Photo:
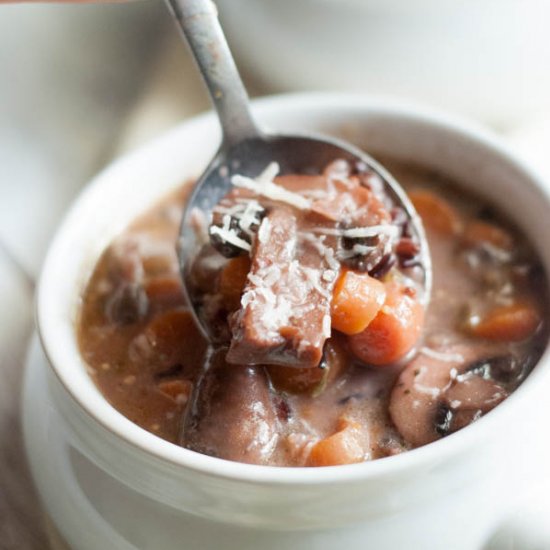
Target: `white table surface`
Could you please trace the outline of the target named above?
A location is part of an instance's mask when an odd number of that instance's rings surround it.
[[[0,51],[0,72],[3,81],[15,84],[7,93],[3,83],[0,93],[0,267],[0,370],[3,378],[0,387],[0,550],[43,550],[46,546],[40,511],[23,460],[18,411],[21,371],[27,342],[32,331],[32,305],[33,285],[47,246],[61,215],[86,180],[110,158],[135,147],[185,118],[207,108],[208,102],[192,62],[180,45],[179,38],[159,6],[140,4],[130,9],[86,7],[77,12],[74,7],[34,6],[0,9],[0,35],[3,45]],[[507,137],[512,145],[550,178],[550,117],[527,123]],[[16,31],[18,25],[34,36],[33,44],[38,50],[43,43],[45,51],[32,58],[24,52],[15,62],[5,53],[25,47],[24,40]],[[104,41],[97,39],[98,19],[107,25],[118,24],[123,31],[116,40],[106,31]],[[79,75],[93,69],[95,78],[72,83],[66,78],[59,85],[59,75],[68,71]],[[71,30],[68,35],[63,33],[65,44],[50,45],[51,32]],[[136,29],[144,28],[144,20],[152,34],[136,37]],[[56,57],[65,47],[69,43],[70,55],[56,62]],[[48,18],[55,20],[46,33],[41,22]],[[82,54],[91,44],[97,49],[92,57]],[[97,63],[108,65],[105,71],[97,71]],[[39,85],[43,91],[40,98],[33,89]],[[127,71],[134,75],[128,83]]]

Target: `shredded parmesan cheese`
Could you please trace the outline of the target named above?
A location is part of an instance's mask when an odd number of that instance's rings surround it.
[[[311,201],[299,194],[287,190],[272,181],[277,174],[279,170],[277,163],[272,163],[255,179],[237,174],[232,177],[231,181],[233,185],[253,191],[257,194],[278,202],[282,202],[297,208],[306,210],[311,207]]]
[[[331,282],[335,280],[337,275],[335,271],[328,269],[330,270],[325,270],[322,275],[322,279],[327,282]]]
[[[323,317],[323,334],[326,338],[330,338],[331,334],[331,318],[328,314]]]
[[[279,174],[280,170],[279,164],[276,162],[271,162],[260,174],[256,179],[259,182],[270,182]]]
[[[251,228],[253,225],[257,225],[258,221],[257,214],[263,212],[263,208],[258,202],[254,200],[250,200],[246,205],[244,211],[239,217],[239,227],[244,231],[251,236],[252,234]]]
[[[210,235],[219,235],[224,241],[234,245],[248,252],[252,251],[251,250],[251,245],[239,237],[237,235],[234,230],[228,229],[224,227],[221,228],[217,226],[210,226]]]
[[[315,228],[313,231],[329,235],[352,238],[363,238],[374,237],[380,235],[386,235],[391,238],[396,238],[399,234],[399,229],[396,225],[384,224],[382,225],[375,225],[371,226],[345,229],[321,228]]]
[[[325,251],[324,256],[327,262],[327,263],[332,271],[339,272],[340,268],[340,263],[335,257],[334,249],[327,247]]]
[[[266,216],[262,222],[258,231],[258,238],[260,243],[266,243],[269,239],[271,232],[271,224],[268,218]]]

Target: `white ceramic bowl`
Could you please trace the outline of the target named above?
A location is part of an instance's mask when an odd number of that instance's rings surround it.
[[[223,24],[241,66],[268,86],[271,92],[306,90],[340,90],[405,97],[461,112],[500,126],[522,123],[550,108],[550,43],[547,26],[550,16],[550,2],[541,0],[217,0]]]
[[[36,483],[50,516],[73,549],[83,550],[140,548],[160,550],[181,548],[272,549],[284,547],[300,549],[360,548],[395,549],[479,549],[535,476],[544,473],[536,457],[544,461],[548,439],[537,432],[536,419],[547,412],[544,398],[550,388],[550,363],[547,352],[524,384],[508,400],[473,425],[441,441],[404,454],[364,464],[318,469],[277,468],[239,464],[201,455],[165,442],[130,422],[107,403],[89,377],[78,351],[74,327],[80,294],[98,256],[110,240],[151,203],[188,178],[199,174],[216,148],[220,133],[212,113],[190,120],[141,149],[112,164],[89,185],[74,204],[51,245],[40,281],[37,300],[37,322],[42,344],[31,353],[25,384],[24,417],[26,445]],[[404,161],[412,160],[441,171],[502,207],[521,225],[535,245],[546,267],[550,272],[550,200],[544,183],[485,130],[438,113],[386,102],[374,102],[359,96],[309,94],[269,98],[255,102],[254,109],[263,126],[280,130],[313,130],[343,137],[364,147],[375,156],[384,152]]]

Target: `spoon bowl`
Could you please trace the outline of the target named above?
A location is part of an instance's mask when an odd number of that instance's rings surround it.
[[[254,178],[273,162],[278,164],[280,174],[321,174],[327,165],[336,160],[348,161],[352,165],[363,164],[378,175],[384,186],[384,191],[394,206],[402,209],[408,217],[410,231],[420,247],[419,260],[423,270],[421,299],[425,306],[429,303],[432,279],[431,260],[427,241],[421,221],[408,197],[397,181],[378,163],[366,153],[345,141],[323,136],[307,135],[268,135],[258,128],[250,111],[248,97],[217,18],[217,11],[211,0],[167,0],[168,5],[190,47],[208,89],[222,128],[222,143],[216,155],[197,182],[185,208],[180,233],[178,251],[184,291],[197,325],[211,342],[216,338],[198,313],[197,306],[199,299],[194,293],[190,278],[190,271],[195,257],[200,250],[205,238],[204,224],[209,222],[214,207],[232,186],[231,177],[237,174]],[[201,212],[202,223],[197,224],[196,212]]]
[[[337,158],[347,161],[352,165],[362,163],[379,176],[384,185],[384,191],[393,202],[404,210],[411,221],[410,225],[413,238],[420,244],[419,259],[423,269],[423,287],[422,300],[426,306],[429,302],[432,280],[431,259],[427,242],[422,224],[409,198],[402,188],[386,169],[370,156],[358,148],[342,140],[318,135],[298,135],[264,135],[243,140],[229,147],[222,146],[205,171],[198,180],[186,204],[181,225],[178,253],[186,297],[192,308],[195,319],[203,334],[211,341],[215,339],[208,326],[197,312],[197,306],[201,298],[195,295],[191,281],[191,271],[195,257],[204,241],[204,237],[193,222],[193,213],[199,211],[208,219],[214,207],[232,187],[231,178],[237,174],[253,177],[258,176],[272,162],[279,164],[279,174],[321,174],[325,167]]]

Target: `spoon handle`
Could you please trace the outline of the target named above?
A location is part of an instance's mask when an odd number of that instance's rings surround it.
[[[241,79],[218,20],[216,7],[211,0],[166,0],[170,9],[189,45],[209,92],[213,104],[217,112],[223,134],[222,146],[228,146],[248,138],[259,136],[260,132],[256,125],[250,112],[248,95]]]

